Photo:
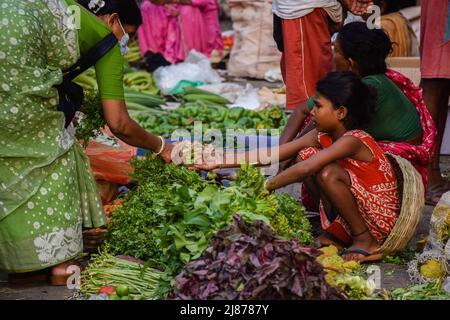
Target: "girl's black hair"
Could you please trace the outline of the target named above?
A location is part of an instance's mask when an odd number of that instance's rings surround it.
[[[116,13],[118,14],[122,24],[126,24],[131,25],[138,26],[142,24],[142,18],[139,6],[138,5],[135,0],[104,0],[105,4],[100,10],[95,13],[98,17],[99,16]],[[89,8],[89,4],[91,0],[77,0],[77,2],[88,10],[92,12]]]
[[[324,78],[318,82],[316,88],[318,93],[322,95],[331,101],[335,109],[344,106],[348,111],[346,118],[344,120],[344,124],[347,130],[362,129],[369,123],[375,107],[377,95],[375,89],[363,83],[361,79],[352,72],[331,72]]]
[[[381,29],[368,29],[366,22],[352,22],[343,27],[338,36],[338,41],[345,57],[353,59],[358,65],[360,74],[362,77],[376,74],[383,74],[386,72],[387,68],[385,60],[392,50],[392,44],[387,34]]]

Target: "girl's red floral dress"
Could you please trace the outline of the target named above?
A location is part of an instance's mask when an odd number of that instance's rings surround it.
[[[361,130],[353,130],[345,133],[344,136],[352,136],[358,139],[367,146],[373,155],[372,161],[368,162],[347,158],[337,161],[340,166],[346,170],[349,175],[351,182],[351,191],[356,200],[358,208],[368,227],[370,232],[380,245],[384,242],[394,226],[400,211],[400,201],[398,192],[396,175],[390,162],[376,142],[369,134]],[[350,229],[345,221],[338,213],[335,219],[329,218],[321,201],[320,208],[320,214],[322,227],[325,231],[341,241],[347,244],[351,243]],[[319,148],[309,147],[300,151],[300,156],[304,161],[321,150]],[[318,137],[319,142],[322,148],[327,148],[333,143],[331,137],[326,134],[320,133]]]

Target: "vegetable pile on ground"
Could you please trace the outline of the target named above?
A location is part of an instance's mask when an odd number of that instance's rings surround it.
[[[351,261],[345,262],[343,258],[338,255],[338,249],[333,246],[330,246],[319,249],[322,253],[316,260],[325,268],[326,272],[325,279],[330,285],[339,289],[344,292],[349,299],[354,300],[369,299],[373,295],[375,288],[375,282],[366,280],[360,275],[362,273],[362,269],[359,263],[355,261]]]
[[[135,172],[133,179],[138,185],[135,190],[128,193],[122,206],[115,209],[111,214],[109,249],[112,254],[123,254],[150,261],[175,276],[186,263],[201,256],[215,232],[229,225],[232,221],[232,214],[239,213],[248,221],[261,220],[271,225],[277,234],[286,238],[297,237],[303,245],[312,242],[311,227],[302,209],[295,199],[287,195],[269,195],[263,188],[264,178],[257,169],[244,165],[238,174],[238,178],[228,189],[210,182],[203,181],[197,173],[172,164],[166,165],[158,158],[148,157],[144,160],[134,160]]]
[[[150,95],[150,96],[159,94],[159,90],[154,82],[152,74],[145,71],[130,69],[126,74],[125,72],[123,79],[125,88],[133,90]]]
[[[113,256],[104,251],[99,254],[93,256],[88,267],[82,272],[81,277],[82,286],[81,291],[87,295],[106,294],[110,300],[131,300],[152,298],[164,296],[167,289],[164,289],[168,282],[167,276],[160,270],[154,269],[136,262]]]
[[[384,296],[385,299],[400,300],[450,300],[450,294],[443,290],[439,281],[435,281],[424,284],[419,285],[409,286],[405,288],[398,288],[389,293],[385,293]]]
[[[225,137],[226,129],[254,129],[258,130],[265,129],[282,129],[287,122],[287,117],[279,106],[273,106],[270,108],[260,111],[247,110],[241,107],[226,108],[228,101],[222,97],[201,89],[191,88],[185,88],[185,94],[180,97],[184,102],[178,109],[163,112],[151,110],[143,108],[138,109],[134,108],[131,114],[134,120],[147,130],[159,135],[169,138],[173,131],[183,128],[193,132],[195,122],[201,122],[203,133],[210,129],[219,129]]]
[[[262,129],[282,129],[287,122],[287,117],[279,106],[274,106],[258,112],[238,107],[229,108],[225,106],[231,102],[217,94],[196,88],[184,88],[184,93],[177,98],[182,102],[180,107],[174,110],[162,110],[161,106],[166,103],[166,99],[158,95],[159,90],[156,86],[151,73],[131,68],[127,68],[124,78],[124,91],[126,104],[132,118],[136,121],[145,129],[155,134],[169,138],[176,129],[186,129],[192,134],[195,122],[201,122],[203,132],[213,128],[221,131],[225,142],[227,129],[256,129],[255,134]],[[73,80],[84,88],[85,98],[81,111],[83,115],[79,120],[77,137],[84,141],[97,136],[106,123],[103,116],[102,104],[96,79],[95,70],[91,68]],[[271,135],[270,131],[262,133]]]
[[[170,297],[177,299],[322,299],[344,299],[345,296],[326,282],[324,268],[314,259],[321,253],[315,249],[300,247],[296,240],[288,241],[275,235],[269,225],[261,221],[254,221],[252,225],[248,223],[241,217],[235,214],[233,225],[227,229],[219,231],[212,240],[210,245],[200,259],[194,260],[187,264],[176,278],[176,285]]]

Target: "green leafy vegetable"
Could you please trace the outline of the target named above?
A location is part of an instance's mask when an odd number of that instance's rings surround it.
[[[101,129],[106,125],[106,121],[103,114],[102,103],[99,92],[93,89],[84,89],[84,100],[80,111],[84,114],[80,120],[79,119],[79,124],[76,128],[76,135],[77,139],[82,140],[85,148],[88,143],[90,138],[93,138],[97,136],[101,133]]]
[[[286,238],[298,237],[301,243],[306,244],[312,240],[311,227],[303,214],[303,210],[295,199],[287,195],[269,194],[263,188],[264,178],[257,169],[244,165],[238,174],[238,179],[229,189],[202,180],[198,173],[173,165],[166,165],[159,159],[147,155],[146,160],[134,160],[135,172],[132,179],[139,184],[136,189],[128,193],[122,206],[113,211],[111,217],[109,247],[112,254],[124,254],[143,259],[149,259],[156,265],[160,266],[170,274],[176,274],[185,263],[199,257],[206,248],[208,242],[217,230],[224,228],[231,223],[233,214],[240,213],[247,221],[262,220],[271,225],[278,234]]]

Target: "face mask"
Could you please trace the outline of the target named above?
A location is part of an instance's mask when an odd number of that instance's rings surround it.
[[[123,28],[121,23],[119,19],[120,28],[121,27],[124,33],[124,35],[119,42],[120,49],[122,56],[126,55],[127,54],[129,50],[128,45],[127,47],[130,38],[128,34],[128,33],[125,32],[124,28]]]
[[[129,49],[127,45],[129,40],[129,36],[126,32],[125,34],[122,38],[119,43],[120,47],[120,49],[122,56],[126,55],[128,53]]]

